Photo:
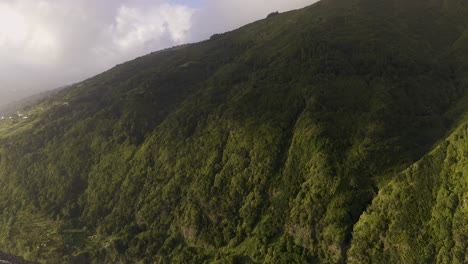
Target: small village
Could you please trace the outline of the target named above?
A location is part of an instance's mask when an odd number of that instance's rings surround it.
[[[21,121],[25,121],[31,117],[34,113],[32,112],[23,112],[17,111],[16,113],[12,115],[2,116],[0,118],[0,123],[7,121],[14,123]]]
[[[30,112],[24,113],[17,111],[18,112],[14,115],[13,115],[7,117],[3,116],[2,115],[0,119],[2,120],[6,120],[23,119],[28,119],[32,113]]]
[[[44,111],[44,107],[39,107],[34,110],[24,111],[16,111],[16,113],[12,114],[5,114],[0,116],[0,123],[8,121],[10,121],[10,123],[16,123],[22,121],[26,121],[39,112],[43,112]],[[67,107],[70,105],[69,102],[63,101],[65,102],[54,102],[52,103],[52,107],[63,106]]]

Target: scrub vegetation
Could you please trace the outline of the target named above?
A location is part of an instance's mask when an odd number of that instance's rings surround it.
[[[302,10],[278,14],[228,33],[219,34],[204,42],[176,47],[153,53],[118,66],[93,78],[56,92],[23,107],[18,111],[32,113],[27,119],[0,121],[0,247],[2,251],[45,263],[421,263],[468,263],[468,6],[464,0],[323,0]]]

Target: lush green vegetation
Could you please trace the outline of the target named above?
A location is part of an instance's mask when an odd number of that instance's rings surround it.
[[[27,118],[0,121],[0,248],[4,251],[47,263],[130,262],[153,263],[467,263],[468,232],[468,31],[467,27],[468,8],[463,0],[324,0],[302,10],[275,15],[232,32],[213,36],[209,41],[156,52],[118,66],[93,78],[51,94],[19,110],[30,114]]]

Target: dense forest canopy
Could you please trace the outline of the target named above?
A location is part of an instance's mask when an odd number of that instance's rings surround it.
[[[468,263],[468,4],[462,0],[323,0],[304,9],[278,14],[202,42],[156,52],[123,64],[90,79],[29,101],[0,121],[0,250],[29,259],[46,263],[290,263]]]

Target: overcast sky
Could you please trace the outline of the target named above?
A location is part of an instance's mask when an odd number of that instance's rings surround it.
[[[79,81],[92,76],[117,64],[154,51],[180,44],[208,39],[210,35],[231,30],[253,21],[263,18],[271,12],[292,10],[310,5],[317,0],[0,0],[0,104],[29,92],[50,89]]]

